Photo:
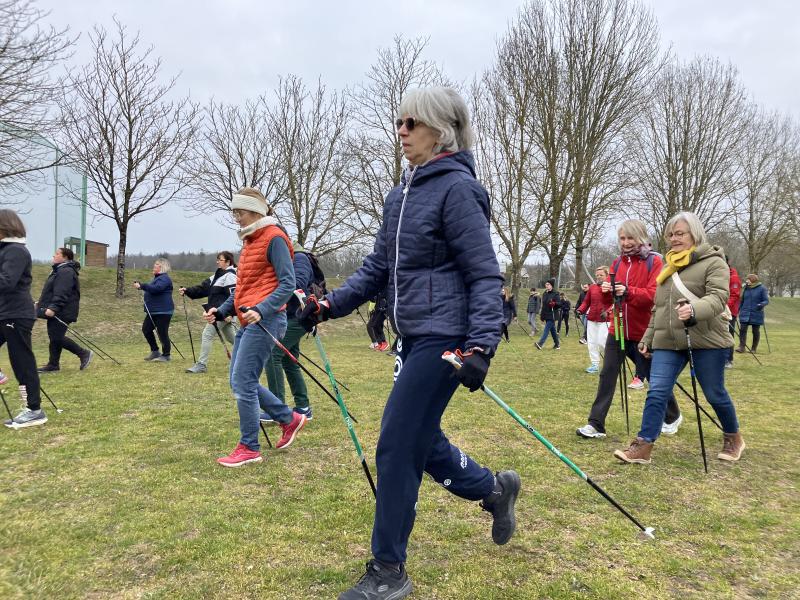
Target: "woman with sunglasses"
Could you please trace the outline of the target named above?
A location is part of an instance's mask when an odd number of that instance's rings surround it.
[[[299,316],[308,330],[328,318],[343,317],[388,286],[388,314],[398,334],[395,382],[384,409],[376,454],[378,480],[372,551],[365,574],[353,587],[340,595],[340,600],[404,598],[413,589],[404,567],[423,471],[453,494],[472,501],[482,501],[481,506],[493,515],[492,540],[499,545],[508,542],[515,529],[514,505],[520,488],[520,478],[514,470],[494,474],[449,442],[440,426],[442,414],[460,383],[475,392],[481,387],[499,341],[503,312],[498,290],[503,282],[489,232],[489,195],[477,181],[471,148],[473,137],[467,106],[455,90],[438,87],[415,90],[406,95],[400,106],[397,132],[408,166],[399,185],[388,193],[374,248],[361,267],[343,285],[319,301],[312,298]],[[457,372],[442,358],[443,352],[455,350],[464,364]]]

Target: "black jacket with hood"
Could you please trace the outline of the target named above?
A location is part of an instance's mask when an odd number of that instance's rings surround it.
[[[32,262],[30,254],[24,243],[24,238],[4,238],[0,243],[0,320],[27,319],[33,321],[35,317],[33,301],[30,293],[32,278]]]
[[[62,263],[52,265],[52,270],[42,289],[38,303],[38,317],[44,317],[44,311],[48,308],[55,312],[57,317],[63,321],[69,323],[77,321],[79,312],[80,294],[79,274],[80,264],[73,261],[67,261]]]

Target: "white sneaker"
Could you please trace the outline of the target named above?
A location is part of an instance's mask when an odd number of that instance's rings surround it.
[[[680,426],[682,424],[683,418],[682,414],[680,414],[677,420],[670,424],[666,423],[662,423],[661,434],[666,435],[674,435],[677,433]]]
[[[602,438],[607,437],[605,433],[597,431],[591,424],[588,424],[576,430],[577,435],[588,439],[593,438]]]

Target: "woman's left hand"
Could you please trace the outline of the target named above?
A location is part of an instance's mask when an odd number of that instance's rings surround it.
[[[684,302],[676,307],[679,320],[686,322],[693,317],[693,310],[691,304],[687,302]]]

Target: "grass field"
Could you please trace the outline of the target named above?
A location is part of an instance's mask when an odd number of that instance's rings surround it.
[[[215,346],[206,375],[184,374],[192,359],[180,301],[170,330],[188,360],[156,365],[142,361],[148,349],[139,330],[143,311],[137,292],[116,301],[111,269],[83,269],[83,303],[78,328],[124,364],[120,367],[97,358],[85,372],[78,372],[78,360],[65,352],[60,373],[43,375],[43,387],[65,411],[60,415],[43,403],[50,421],[43,427],[0,431],[0,598],[334,598],[360,576],[367,561],[374,503],[337,408],[309,383],[315,418],[287,451],[265,450],[265,462],[238,469],[221,469],[213,459],[230,451],[238,441],[238,419],[226,377],[227,360],[220,345]],[[493,546],[489,532],[492,519],[475,505],[455,498],[428,479],[423,482],[407,567],[415,586],[414,598],[448,599],[609,598],[797,598],[800,582],[797,354],[800,350],[800,300],[776,299],[767,310],[771,354],[763,343],[762,368],[749,356],[736,355],[736,367],[726,373],[748,447],[740,463],[730,465],[715,459],[722,437],[708,421],[704,422],[710,459],[709,475],[703,473],[693,408],[685,398],[679,398],[686,419],[677,437],[658,440],[650,467],[620,465],[611,454],[629,440],[618,402],[611,409],[606,440],[589,441],[576,438],[574,428],[585,423],[597,378],[584,373],[588,354],[574,332],[564,341],[562,352],[538,351],[517,326],[493,363],[486,383],[647,526],[656,527],[656,542],[640,541],[633,526],[484,395],[458,391],[445,415],[443,428],[453,442],[493,469],[516,468],[524,487],[517,505],[518,532],[506,547]],[[325,324],[323,339],[337,376],[353,390],[344,397],[359,422],[356,429],[374,472],[374,451],[383,404],[391,386],[393,359],[370,350],[364,328],[357,316]],[[631,392],[631,430],[637,431],[645,392]],[[33,334],[39,362],[46,362],[46,333],[40,321]],[[188,302],[196,347],[201,329],[199,303]],[[203,274],[172,273],[175,284],[197,284]],[[13,379],[3,389],[14,410],[19,402]],[[36,294],[48,269],[34,268]],[[303,351],[317,361],[314,344],[307,341]],[[141,271],[128,273],[128,280],[151,278]],[[5,350],[0,352],[0,366],[10,371]]]

